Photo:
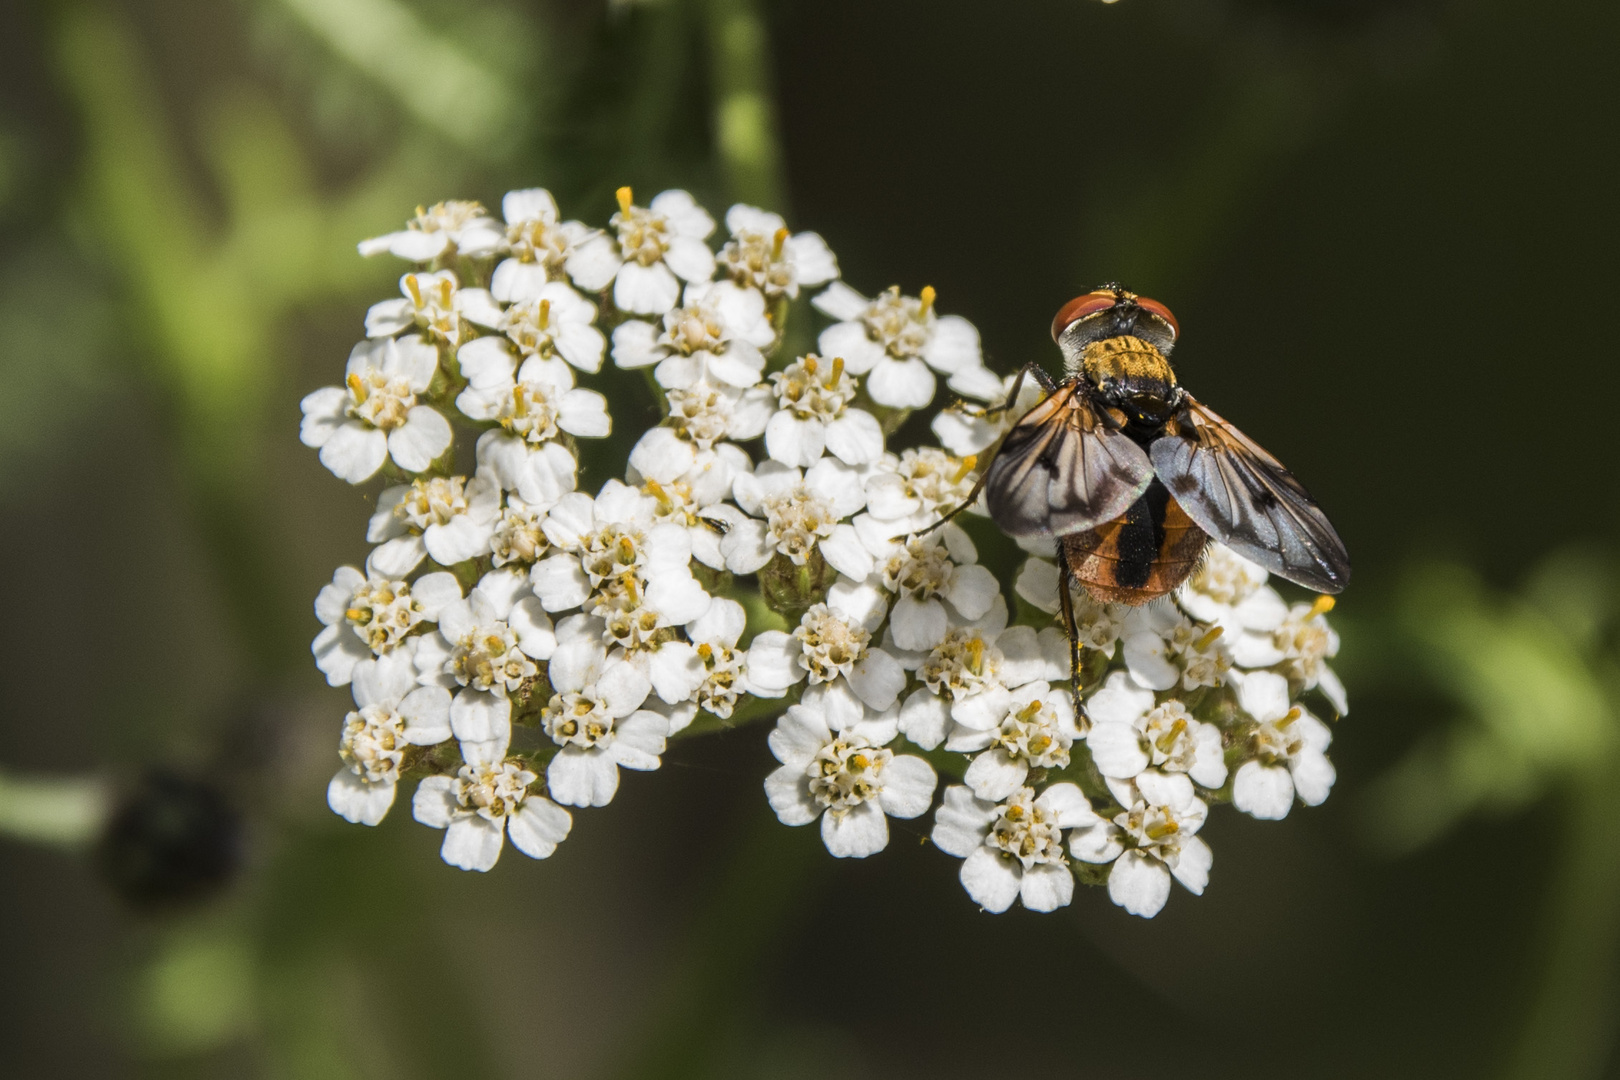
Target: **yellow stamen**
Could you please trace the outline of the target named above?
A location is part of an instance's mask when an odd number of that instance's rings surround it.
[[[981,672],[985,645],[981,638],[976,637],[968,643],[969,666],[976,674]]]
[[[538,323],[541,328],[547,328],[549,324],[549,317],[551,309],[552,301],[548,299],[543,299],[539,305],[539,310]]]
[[[514,416],[518,418],[526,417],[528,412],[526,396],[523,386],[520,385],[514,389]]]
[[[1168,820],[1161,824],[1148,827],[1145,831],[1149,838],[1156,841],[1179,832],[1179,825],[1173,820]]]
[[[1295,721],[1299,719],[1302,714],[1302,710],[1298,707],[1294,707],[1281,719],[1274,725],[1280,730],[1285,729]]]
[[[1042,703],[1038,700],[1031,702],[1017,713],[1017,717],[1020,721],[1027,722],[1031,720],[1040,713]]]
[[[646,487],[648,491],[661,501],[667,501],[667,497],[661,484],[653,479],[646,480]]]
[[[924,286],[919,295],[920,305],[918,313],[919,321],[925,319],[933,307],[936,297],[936,290],[931,286]]]
[[[358,623],[364,619],[367,613],[364,609],[354,608],[350,608],[346,610],[345,615],[349,621]]]
[[[615,196],[621,213],[628,213],[632,203],[632,189],[628,185],[617,189]]]
[[[1335,597],[1328,595],[1319,595],[1312,604],[1308,618],[1314,618],[1332,611],[1337,603]]]
[[[423,302],[417,277],[413,274],[409,274],[404,277],[404,284],[411,297],[415,307],[420,308],[423,306]]]
[[[368,395],[363,381],[358,374],[351,373],[346,377],[346,382],[357,404],[363,404],[367,399]]]
[[[773,239],[772,259],[780,259],[786,241],[790,235],[790,231],[785,227],[777,230]]]
[[[977,461],[977,455],[969,455],[961,459],[960,467],[955,476],[952,483],[960,483],[974,468]]]
[[[825,385],[829,388],[835,387],[840,379],[845,367],[845,360],[841,357],[835,357],[833,364],[833,368],[828,380]]]
[[[870,763],[870,759],[863,754],[859,754],[852,755],[849,761],[852,766],[857,769],[865,769],[869,767]]]
[[[1194,649],[1201,652],[1209,648],[1224,632],[1224,627],[1217,626],[1212,628],[1201,637],[1194,645]]]
[[[809,375],[814,375],[818,369],[818,358],[813,355],[809,355],[804,358],[803,364],[806,371]]]
[[[419,204],[416,208],[416,216],[419,218],[427,216],[425,206]]]

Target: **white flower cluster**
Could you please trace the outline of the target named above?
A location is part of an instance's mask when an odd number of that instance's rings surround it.
[[[1212,858],[1198,834],[1211,799],[1229,799],[1254,817],[1283,817],[1295,799],[1318,804],[1333,783],[1326,728],[1295,700],[1315,688],[1342,714],[1344,691],[1325,662],[1338,648],[1318,606],[1287,607],[1255,566],[1218,546],[1179,595],[1136,610],[1096,604],[1077,593],[1083,697],[1071,689],[1070,642],[1057,624],[1058,569],[1037,555],[1017,575],[1018,619],[966,530],[945,518],[974,493],[977,459],[1036,398],[1004,403],[1012,383],[986,369],[972,324],[937,311],[934,289],[863,296],[843,283],[825,242],[758,208],[732,206],[718,252],[713,218],[684,191],[666,191],[640,207],[625,188],[606,230],[562,220],[545,190],[509,192],[499,221],[476,202],[447,202],[419,211],[403,230],[360,245],[412,261],[398,297],[372,307],[342,384],[306,396],[302,436],[335,475],[355,485],[382,476],[364,568],[342,567],[316,600],[315,661],[332,685],[353,685],[328,803],[348,821],[378,824],[402,781],[416,780],[413,816],[444,832],[443,859],[467,870],[493,867],[507,839],[529,857],[546,858],[570,832],[570,807],[604,806],[616,795],[621,769],[656,770],[672,736],[776,717],[766,798],[786,825],[818,824],[832,855],[863,858],[887,847],[890,819],[916,819],[935,809],[939,770],[955,776],[934,813],[933,843],[960,859],[966,892],[987,911],[1067,905],[1078,876],[1138,915],[1157,913],[1174,878],[1201,892]],[[575,439],[610,435],[608,401],[575,382],[610,358],[620,369],[644,368],[664,418],[635,438],[624,475],[581,492]],[[931,420],[942,446],[890,450],[886,433],[935,399],[941,381],[960,398]],[[828,318],[813,352],[794,356],[781,349],[787,317],[809,304]],[[455,472],[455,429],[475,434],[471,475]]]

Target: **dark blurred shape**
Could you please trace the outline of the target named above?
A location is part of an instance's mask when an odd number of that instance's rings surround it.
[[[147,774],[123,799],[110,817],[96,854],[102,879],[124,902],[141,911],[168,910],[202,902],[224,891],[242,864],[242,822],[239,814],[214,785],[160,769]]]

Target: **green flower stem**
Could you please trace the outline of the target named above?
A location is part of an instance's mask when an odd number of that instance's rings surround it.
[[[725,182],[732,199],[778,210],[784,206],[785,187],[771,73],[767,30],[755,0],[700,0],[706,26],[715,94],[713,105],[718,154]]]
[[[103,782],[90,778],[24,776],[0,771],[0,834],[16,839],[53,846],[76,847],[90,844],[98,836],[109,809],[109,794]]]

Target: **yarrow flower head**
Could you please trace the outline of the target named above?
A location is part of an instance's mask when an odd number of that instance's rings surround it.
[[[507,844],[544,859],[570,834],[574,813],[608,806],[636,773],[659,769],[669,754],[700,756],[705,732],[758,725],[778,765],[763,778],[765,799],[786,826],[816,825],[832,856],[872,857],[887,849],[892,821],[926,818],[934,847],[955,859],[966,896],[985,911],[1053,911],[1071,903],[1077,883],[1100,884],[1125,912],[1151,918],[1177,884],[1201,894],[1214,862],[1202,825],[1221,802],[1266,821],[1324,801],[1334,784],[1329,717],[1348,713],[1328,600],[1289,602],[1257,564],[1214,542],[1178,590],[1138,607],[1100,601],[1069,581],[1052,538],[1022,538],[1023,565],[1004,564],[975,494],[1001,438],[1045,394],[1038,380],[991,373],[971,322],[939,311],[936,291],[861,293],[844,283],[826,241],[757,206],[731,206],[720,245],[713,218],[687,191],[665,191],[641,206],[624,187],[607,222],[566,221],[546,189],[509,191],[496,213],[467,200],[420,207],[404,228],[360,245],[410,262],[396,296],[371,306],[341,379],[304,397],[300,437],[338,478],[376,492],[363,563],[339,567],[316,599],[315,666],[353,698],[334,710],[336,760],[327,793],[330,809],[352,823],[379,824],[405,787],[415,820],[444,832],[440,856],[455,868],[489,871]],[[631,448],[627,460],[582,484],[581,465],[599,469],[604,455],[582,442],[613,436]],[[609,354],[617,370],[642,372],[650,402],[618,399],[625,375],[601,371]],[[939,444],[891,443],[926,428]]]

